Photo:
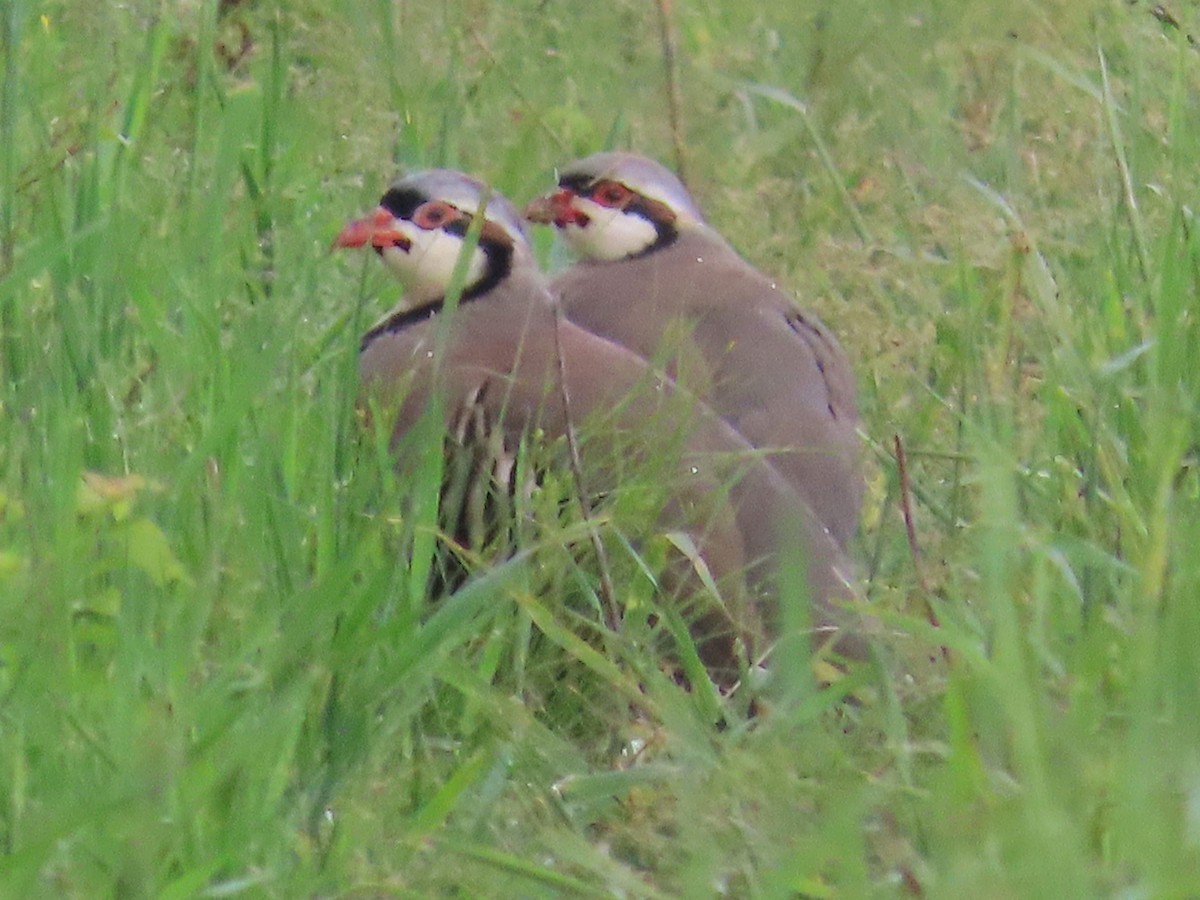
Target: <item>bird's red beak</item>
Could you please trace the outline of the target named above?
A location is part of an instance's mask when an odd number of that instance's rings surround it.
[[[560,189],[552,193],[535,199],[529,203],[524,212],[525,217],[532,222],[543,224],[553,224],[560,229],[570,224],[583,225],[587,223],[588,217],[574,206],[575,193],[566,189]]]
[[[390,247],[397,247],[405,251],[411,248],[411,240],[394,227],[395,217],[388,210],[381,206],[368,216],[352,221],[346,225],[333,241],[332,249],[370,246],[379,251]]]

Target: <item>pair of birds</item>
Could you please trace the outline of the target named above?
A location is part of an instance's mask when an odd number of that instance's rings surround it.
[[[674,435],[678,484],[662,516],[667,525],[686,529],[702,560],[677,561],[678,580],[690,591],[703,593],[714,581],[694,574],[705,567],[724,591],[692,627],[709,670],[730,671],[740,653],[761,661],[787,616],[780,605],[792,601],[778,569],[799,553],[806,576],[808,615],[816,642],[850,658],[866,655],[865,640],[852,623],[847,546],[856,529],[864,487],[859,465],[854,378],[846,356],[830,332],[742,258],[707,224],[679,178],[652,160],[626,153],[598,153],[561,169],[557,190],[529,204],[526,218],[555,226],[582,259],[548,283],[536,267],[523,219],[511,203],[463,173],[434,169],[406,177],[390,186],[374,212],[345,226],[334,247],[371,247],[408,288],[403,303],[368,331],[361,342],[360,373],[365,386],[395,408],[395,435],[401,441],[437,397],[447,426],[460,442],[503,445],[489,456],[492,480],[511,481],[512,448],[532,433],[569,437],[577,421],[599,420],[602,433]],[[446,309],[448,294],[458,294],[457,309]]]

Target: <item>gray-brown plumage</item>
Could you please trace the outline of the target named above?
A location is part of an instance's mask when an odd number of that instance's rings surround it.
[[[805,501],[725,422],[627,350],[563,319],[535,266],[519,214],[501,196],[489,196],[476,248],[465,249],[467,228],[484,205],[486,189],[460,173],[436,170],[403,178],[388,190],[374,214],[349,224],[334,242],[337,247],[372,246],[408,287],[404,304],[365,334],[360,359],[361,378],[376,401],[396,408],[395,435],[401,442],[435,398],[440,396],[445,426],[463,439],[496,443],[495,459],[509,456],[521,440],[537,434],[553,440],[575,423],[592,425],[581,448],[584,478],[589,491],[607,491],[621,462],[612,455],[637,446],[641,436],[658,436],[656,447],[674,444],[673,497],[661,516],[666,526],[686,529],[725,595],[726,638],[699,642],[709,666],[730,668],[733,633],[749,640],[758,654],[778,629],[775,567],[798,539],[806,562],[814,628],[846,653],[857,656],[863,651],[854,633],[839,634],[840,606],[849,596],[843,552],[816,521]],[[456,310],[443,308],[455,266],[465,252],[467,274]],[[690,589],[699,589],[699,580],[683,577]]]
[[[771,462],[813,508],[838,543],[846,547],[857,527],[864,487],[859,461],[858,416],[853,370],[837,340],[815,316],[799,310],[786,293],[743,259],[704,220],[685,188],[671,172],[653,161],[627,153],[599,153],[571,164],[560,172],[559,191],[533,202],[525,213],[536,222],[552,222],[583,258],[550,282],[568,317],[575,323],[666,366],[673,378],[705,400],[754,446],[769,453]]]

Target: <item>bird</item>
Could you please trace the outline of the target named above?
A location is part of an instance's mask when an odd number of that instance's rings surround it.
[[[556,190],[531,202],[524,211],[530,221],[553,225],[581,259],[549,281],[570,321],[665,366],[672,377],[706,401],[755,447],[767,453],[771,462],[808,503],[839,545],[847,548],[857,531],[865,487],[859,456],[859,415],[853,369],[837,338],[816,316],[799,308],[777,282],[754,268],[708,223],[682,182],[668,168],[646,157],[626,152],[599,152],[561,168]]]
[[[334,239],[334,248],[371,247],[407,288],[400,303],[362,336],[359,355],[359,380],[374,409],[391,408],[393,447],[402,448],[425,415],[439,416],[448,446],[462,446],[489,463],[472,470],[499,490],[514,490],[512,456],[525,440],[570,440],[573,426],[595,423],[579,446],[580,468],[588,491],[599,495],[620,487],[614,481],[629,458],[651,457],[658,446],[672,447],[670,498],[660,514],[662,527],[686,532],[715,583],[729,592],[698,616],[697,650],[716,678],[727,682],[741,655],[759,659],[779,631],[778,565],[798,546],[802,549],[815,641],[848,656],[863,656],[862,642],[843,611],[853,601],[847,556],[819,524],[805,500],[725,421],[629,350],[565,319],[536,264],[522,215],[506,198],[464,172],[434,168],[402,177],[388,188],[374,211],[348,223]],[[681,560],[673,568],[677,583],[691,592],[703,592],[695,560]],[[462,533],[452,522],[445,531]]]

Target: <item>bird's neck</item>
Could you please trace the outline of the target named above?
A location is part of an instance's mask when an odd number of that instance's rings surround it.
[[[457,302],[461,306],[485,297],[490,302],[495,302],[497,298],[535,296],[532,283],[528,289],[524,284],[534,270],[531,261],[529,266],[520,265],[511,246],[490,243],[479,245],[486,259],[482,274],[463,289]],[[407,292],[402,302],[365,333],[360,344],[360,352],[368,347],[372,341],[386,334],[393,334],[427,321],[441,312],[447,305],[448,294],[445,289],[418,289]]]

